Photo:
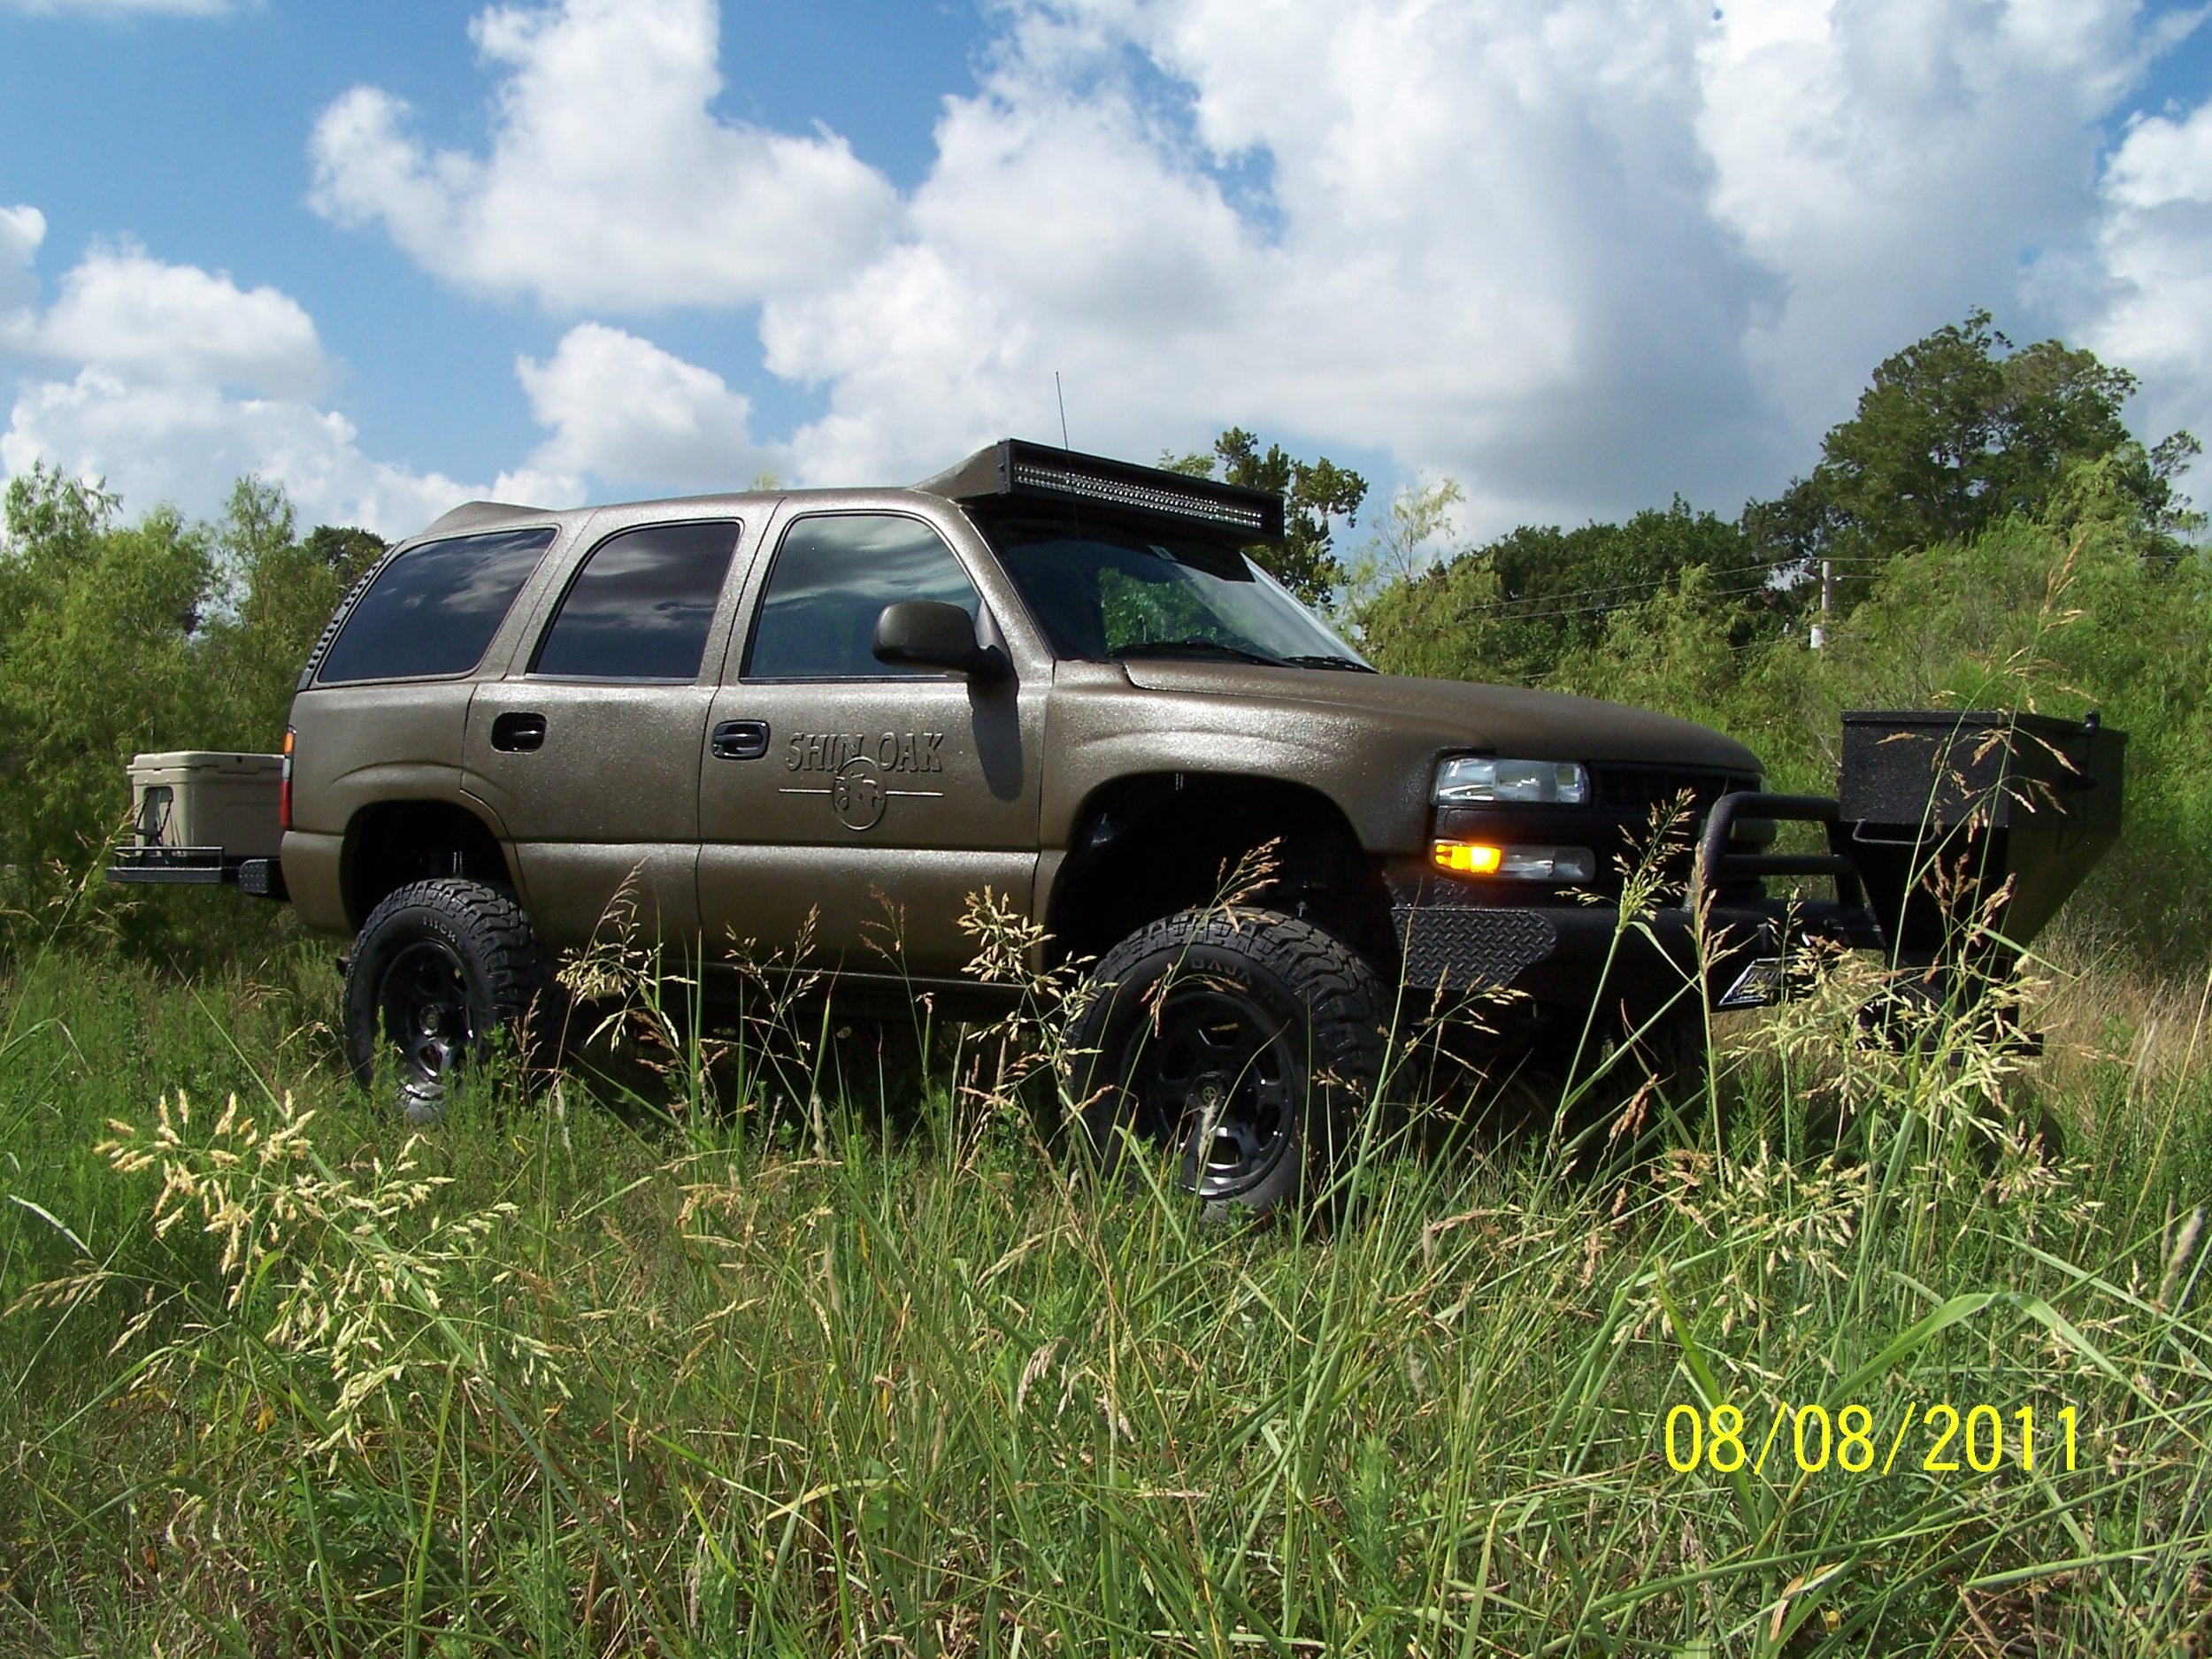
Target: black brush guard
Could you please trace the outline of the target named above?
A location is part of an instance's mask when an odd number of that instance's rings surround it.
[[[2078,722],[2012,712],[1854,711],[1845,714],[1837,795],[1722,793],[1707,810],[1681,902],[1648,907],[1626,918],[1609,903],[1514,902],[1500,887],[1441,879],[1426,872],[1393,886],[1393,917],[1403,985],[1418,995],[1467,995],[1510,987],[1533,1024],[1582,1021],[1597,1007],[1632,1029],[1677,1016],[1694,990],[1716,1010],[1761,1005],[1787,994],[1793,969],[1818,948],[1874,951],[1897,973],[1897,1000],[1964,1007],[2000,980],[2121,833],[2125,737],[2090,718]],[[1822,825],[1823,850],[1774,850],[1778,825]]]
[[[1768,1002],[1778,989],[1780,958],[1792,946],[1812,941],[1880,951],[1893,969],[1919,971],[1942,995],[1975,988],[2007,971],[2121,833],[2126,734],[2102,727],[2094,714],[2079,722],[2014,712],[1853,711],[1846,713],[1837,797],[1741,793],[1722,795],[1704,823],[1688,908],[1677,925],[1694,927],[1690,912],[1703,910],[1709,954],[1709,994],[1718,1008]],[[1795,821],[1825,826],[1826,852],[1749,851],[1737,841],[1741,826]],[[1832,879],[1835,897],[1778,900],[1763,891],[1767,881]]]

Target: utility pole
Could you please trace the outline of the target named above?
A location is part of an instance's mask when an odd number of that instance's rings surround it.
[[[1832,604],[1832,561],[1824,557],[1821,563],[1821,582],[1820,620],[1811,625],[1809,642],[1811,649],[1824,649],[1826,640],[1826,623]]]

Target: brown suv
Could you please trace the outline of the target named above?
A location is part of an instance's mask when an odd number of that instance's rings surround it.
[[[626,882],[663,941],[710,959],[729,941],[787,947],[810,925],[813,957],[847,994],[935,992],[941,1006],[984,1008],[1004,992],[969,977],[968,895],[990,887],[1045,924],[1056,957],[1097,962],[1077,1045],[1096,1052],[1098,1094],[1084,1121],[1108,1145],[1120,1126],[1184,1155],[1185,1181],[1207,1197],[1261,1207],[1292,1191],[1375,1085],[1395,997],[1513,986],[1522,1041],[1558,1031],[1660,1032],[1713,1003],[1757,1001],[1786,933],[1882,941],[1847,850],[1792,858],[1759,851],[1775,818],[1835,818],[1836,803],[1759,795],[1761,764],[1740,743],[1678,718],[1559,695],[1380,675],[1244,555],[1284,534],[1279,497],[1010,440],[915,488],[739,494],[558,511],[479,503],[457,509],[388,555],[338,610],[301,676],[286,738],[281,862],[243,861],[243,885],[288,897],[311,926],[357,937],[346,979],[344,1035],[361,1077],[388,1053],[421,1102],[488,1032],[524,1010],[548,956],[586,944]],[[1617,945],[1617,859],[1674,803],[1707,837],[1694,893]],[[1765,875],[1835,875],[1839,902],[1785,909],[1761,887]],[[1264,885],[1227,912],[1213,903],[1227,868],[1259,847],[1273,849]],[[1699,902],[1729,944],[1701,964],[1688,941]]]

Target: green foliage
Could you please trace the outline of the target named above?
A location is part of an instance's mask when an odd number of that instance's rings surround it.
[[[16,867],[15,897],[39,866],[52,859],[77,867],[119,826],[129,805],[122,769],[134,749],[180,746],[209,705],[209,687],[193,642],[204,610],[216,593],[215,567],[207,534],[158,509],[133,527],[115,525],[115,496],[42,467],[11,482],[6,497],[6,544],[0,553],[0,864]]]
[[[2108,1006],[2099,1057],[2029,1070],[1948,1027],[1901,1052],[1862,1042],[1847,977],[1729,1041],[1716,1059],[1742,1131],[1727,1148],[1675,1142],[1640,1171],[1567,1179],[1534,1140],[1419,1158],[1366,1145],[1334,1226],[1223,1227],[1149,1188],[1070,1179],[1001,1092],[1034,1034],[931,1045],[887,1123],[857,1065],[676,1067],[642,1130],[589,1099],[573,1074],[531,1097],[511,1070],[477,1077],[427,1137],[365,1107],[317,1024],[330,988],[319,953],[283,952],[186,987],[73,947],[0,974],[0,1644],[12,1653],[534,1654],[1582,1654],[2160,1653],[2185,1651],[2203,1610],[2211,1339],[2200,1195],[2212,1178],[2212,1083],[2186,1004]],[[1907,1422],[1939,1402],[2001,1413],[2002,1463],[1930,1472],[1936,1436]],[[1742,1412],[1745,1467],[1667,1455],[1670,1416]],[[1879,1429],[1869,1455],[1794,1423],[1857,1404]],[[2064,1118],[2077,1157],[2046,1164],[2001,1115]],[[2035,1413],[2036,1468],[2018,1467],[2021,1409]]]
[[[1533,684],[1599,644],[1613,615],[1632,611],[1694,568],[1709,573],[1704,593],[1725,644],[1757,626],[1768,572],[1735,526],[1678,498],[1666,510],[1644,510],[1622,525],[1592,523],[1573,531],[1526,526],[1405,580],[1385,586],[1359,612],[1363,635],[1378,642],[1394,672]]]
[[[1230,428],[1217,439],[1212,454],[1163,455],[1160,465],[1195,477],[1218,476],[1226,483],[1281,495],[1286,502],[1286,541],[1281,548],[1256,547],[1248,550],[1255,560],[1309,606],[1325,607],[1348,574],[1334,551],[1333,539],[1337,520],[1352,526],[1369,488],[1363,476],[1323,457],[1310,462],[1294,459],[1278,443],[1261,449],[1256,435],[1241,428]]]
[[[2174,486],[2176,472],[2199,452],[2194,438],[2178,432],[2147,451],[2130,437],[2119,412],[2136,381],[2089,353],[2048,340],[2016,349],[1980,311],[1912,344],[1881,365],[1853,416],[1828,433],[1818,467],[1774,501],[1750,503],[1733,524],[1676,498],[1669,510],[1643,510],[1621,525],[1593,523],[1575,530],[1527,525],[1421,572],[1401,557],[1395,580],[1356,584],[1355,618],[1403,672],[1525,683],[1600,684],[1611,669],[1601,646],[1624,616],[1640,630],[1646,604],[1701,566],[1696,611],[1732,651],[1741,653],[1782,636],[1821,592],[1809,561],[1833,561],[1833,600],[1847,613],[1871,590],[1891,558],[1973,538],[2010,519],[2062,517],[2086,467],[2100,480],[2100,520],[2132,536],[2138,556],[2170,565],[2190,557],[2188,536],[2202,523]]]
[[[9,483],[0,555],[0,943],[8,936],[4,916],[41,912],[74,895],[128,814],[127,763],[134,753],[188,748],[269,751],[278,746],[299,667],[344,588],[384,545],[367,532],[323,526],[299,541],[294,511],[279,488],[250,477],[240,481],[220,521],[190,526],[171,509],[157,506],[133,526],[119,522],[119,498],[100,487],[39,465]],[[190,895],[196,906],[158,895],[134,902],[136,937],[173,946],[201,927],[187,912],[208,913],[207,895]],[[96,885],[82,895],[112,909],[129,902]]]
[[[303,541],[296,537],[295,511],[280,488],[250,476],[237,482],[223,519],[215,527],[216,545],[235,610],[211,624],[200,647],[222,689],[220,715],[192,746],[268,753],[280,743],[291,696],[308,651],[348,589],[386,550],[383,541],[366,530],[319,526]]]
[[[1881,364],[1852,416],[1826,434],[1819,465],[1777,501],[1747,509],[1745,528],[1777,564],[1808,557],[1874,560],[1974,535],[2011,515],[2040,515],[2073,466],[2124,457],[2116,477],[2139,527],[2162,540],[2162,551],[2193,520],[2172,487],[2173,475],[2199,450],[2194,438],[2178,432],[2147,452],[2129,435],[2121,411],[2138,383],[2132,374],[2054,339],[2016,349],[1978,309],[1962,322],[1939,328]]]

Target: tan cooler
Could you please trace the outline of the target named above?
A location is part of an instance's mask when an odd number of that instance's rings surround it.
[[[138,847],[219,849],[227,861],[279,856],[282,839],[278,813],[282,760],[280,755],[211,751],[174,751],[135,755],[128,770],[132,787],[134,844]]]

